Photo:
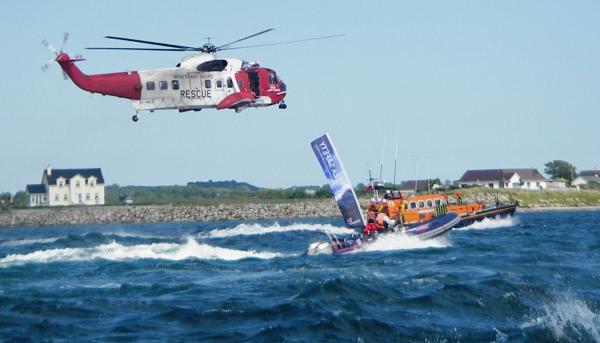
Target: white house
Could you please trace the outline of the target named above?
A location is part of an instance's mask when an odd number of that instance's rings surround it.
[[[49,167],[43,171],[42,184],[27,185],[26,192],[29,207],[42,206],[57,206],[80,205],[104,205],[105,201],[104,183],[104,179],[100,168],[78,169],[53,169]]]
[[[575,187],[577,187],[577,189],[585,188],[590,182],[600,183],[600,170],[596,169],[592,170],[584,170],[579,173],[578,177],[577,177],[572,181],[571,185]]]
[[[497,189],[501,188],[533,190],[540,190],[550,188],[564,188],[566,184],[558,182],[554,182],[545,178],[537,169],[531,168],[518,168],[516,169],[494,169],[472,170],[467,170],[457,182],[460,187],[483,187]]]

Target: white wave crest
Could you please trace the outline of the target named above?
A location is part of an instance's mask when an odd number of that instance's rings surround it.
[[[27,254],[13,254],[0,259],[0,267],[5,267],[16,264],[35,263],[45,263],[61,261],[85,261],[97,259],[116,260],[141,259],[152,259],[181,260],[191,258],[210,260],[225,260],[230,261],[250,258],[269,259],[282,256],[284,254],[269,252],[257,252],[253,250],[245,251],[211,246],[206,244],[201,244],[192,239],[188,239],[186,243],[161,243],[126,246],[115,242],[88,248],[66,248],[35,251]]]
[[[56,241],[61,238],[57,237],[54,237],[50,238],[28,239],[13,240],[7,241],[0,243],[0,246],[18,246],[36,244],[51,243]]]
[[[577,298],[570,296],[562,298],[551,304],[543,304],[544,315],[536,318],[520,326],[524,328],[535,326],[541,326],[546,327],[551,330],[557,339],[565,339],[570,340],[574,337],[568,337],[565,333],[566,329],[577,334],[578,338],[582,340],[582,330],[588,333],[595,341],[600,342],[600,315],[592,311],[585,302]]]
[[[356,231],[343,227],[338,227],[327,224],[294,224],[282,226],[277,223],[269,226],[263,226],[259,224],[241,224],[233,228],[217,229],[212,230],[207,233],[200,233],[198,237],[207,238],[220,238],[247,235],[262,235],[266,234],[298,231],[329,232],[338,235],[342,235],[354,233]]]
[[[483,220],[479,221],[467,226],[459,228],[453,229],[459,231],[467,230],[471,230],[492,229],[506,227],[514,226],[518,224],[518,219],[514,217],[510,216],[508,217],[498,218],[484,218]]]
[[[366,251],[377,251],[400,250],[420,249],[431,248],[443,248],[450,247],[451,243],[445,236],[441,236],[430,239],[424,240],[414,236],[407,235],[404,233],[391,233],[382,235],[372,242],[367,243],[364,248],[359,250]]]

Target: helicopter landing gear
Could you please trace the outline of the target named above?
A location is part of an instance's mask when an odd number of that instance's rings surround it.
[[[278,107],[280,109],[286,109],[287,107],[287,103],[286,105],[284,101],[281,101]]]
[[[133,122],[137,122],[139,119],[139,118],[137,114],[132,116],[132,120]]]

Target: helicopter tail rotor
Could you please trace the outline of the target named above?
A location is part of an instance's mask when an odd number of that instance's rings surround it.
[[[69,37],[69,33],[64,33],[62,42],[59,49],[57,49],[45,39],[41,42],[42,46],[46,47],[51,53],[56,55],[46,63],[40,67],[43,72],[46,72],[50,67],[63,52],[63,50],[67,42]],[[81,55],[82,54],[78,54],[69,60],[72,61],[80,61],[84,60]],[[64,70],[62,72],[64,80],[68,80],[68,76]]]

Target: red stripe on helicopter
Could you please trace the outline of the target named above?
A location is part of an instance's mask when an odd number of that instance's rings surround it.
[[[58,56],[56,60],[65,72],[78,87],[89,92],[120,97],[135,100],[140,100],[142,87],[138,71],[88,75],[85,74],[75,65],[73,60],[65,52]]]
[[[234,93],[229,95],[224,99],[217,105],[217,109],[224,109],[231,108],[233,109],[248,105],[254,100],[253,94],[246,92],[241,91],[241,92]]]

